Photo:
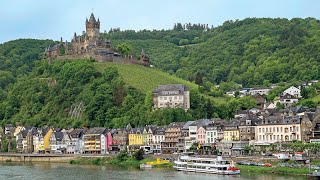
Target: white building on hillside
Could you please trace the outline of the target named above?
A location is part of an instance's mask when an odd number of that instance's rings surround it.
[[[284,97],[285,94],[289,94],[297,98],[301,98],[301,93],[300,89],[297,88],[293,86],[291,86],[291,87],[285,90],[282,94]]]
[[[268,95],[268,94],[271,89],[272,88],[264,87],[255,87],[257,88],[252,88],[249,92],[249,94],[253,96],[257,94],[264,95]]]
[[[189,91],[187,87],[181,84],[173,84],[169,85],[160,85],[157,89],[153,90],[153,98],[154,108],[181,108],[185,110],[191,109],[190,108],[190,95]]]

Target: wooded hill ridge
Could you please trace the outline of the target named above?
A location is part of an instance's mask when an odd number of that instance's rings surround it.
[[[9,123],[20,123],[24,125],[42,126],[47,125],[58,125],[62,127],[72,126],[76,127],[87,126],[123,127],[130,122],[134,127],[149,124],[164,125],[174,121],[184,121],[194,119],[218,117],[228,119],[232,118],[235,110],[255,107],[255,101],[250,97],[236,99],[224,96],[224,91],[233,90],[233,84],[238,83],[245,87],[263,85],[267,86],[271,83],[289,82],[293,83],[307,80],[320,79],[320,24],[319,20],[312,18],[301,19],[297,18],[291,19],[249,18],[244,20],[226,21],[222,26],[209,28],[205,25],[197,25],[177,23],[172,30],[144,30],[136,32],[131,30],[121,31],[117,29],[113,29],[106,33],[101,33],[101,38],[107,37],[115,48],[124,43],[130,47],[130,53],[138,58],[142,48],[150,57],[151,64],[156,68],[148,68],[131,65],[111,64],[113,63],[100,64],[88,60],[66,61],[58,61],[48,65],[46,60],[41,60],[45,48],[56,43],[51,40],[43,40],[21,39],[0,44],[0,120],[2,124]],[[187,112],[180,109],[152,110],[151,91],[156,86],[165,83],[179,83],[191,86],[191,110]],[[143,84],[145,78],[151,78],[151,82]],[[219,84],[223,87],[219,90],[213,86]],[[131,69],[133,74],[126,74]]]

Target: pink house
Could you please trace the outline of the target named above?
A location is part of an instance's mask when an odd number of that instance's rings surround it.
[[[201,128],[200,126],[197,130],[196,142],[201,144],[205,144],[206,134],[205,128],[201,126]]]
[[[111,150],[112,142],[113,142],[112,138],[112,134],[111,131],[108,131],[105,137],[106,137],[106,150]]]

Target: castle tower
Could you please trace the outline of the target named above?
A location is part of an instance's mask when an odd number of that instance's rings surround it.
[[[86,32],[89,37],[90,40],[97,40],[99,38],[100,32],[100,23],[99,18],[97,22],[96,20],[93,13],[91,13],[91,15],[89,19],[90,20],[86,19]]]

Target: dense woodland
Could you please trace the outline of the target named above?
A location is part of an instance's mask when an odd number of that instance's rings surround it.
[[[164,125],[174,121],[185,121],[193,119],[218,117],[228,119],[232,118],[235,111],[239,109],[247,109],[255,106],[255,102],[251,97],[237,98],[228,98],[223,95],[225,91],[238,89],[237,83],[246,86],[258,86],[284,82],[294,83],[304,80],[320,79],[320,56],[318,52],[320,48],[320,24],[318,20],[312,18],[302,19],[258,19],[252,18],[239,21],[228,21],[218,27],[211,27],[201,24],[175,24],[172,30],[144,30],[136,32],[131,30],[122,31],[116,28],[101,34],[102,38],[109,38],[115,48],[126,47],[126,53],[139,57],[142,48],[150,56],[152,65],[172,75],[196,83],[200,87],[191,91],[191,110],[186,112],[180,109],[152,110],[152,104],[151,91],[143,92],[131,86],[129,81],[125,83],[116,68],[108,67],[101,72],[97,70],[95,63],[89,60],[67,61],[59,61],[48,65],[46,60],[41,60],[45,47],[56,43],[50,40],[42,40],[22,39],[8,42],[0,45],[0,118],[1,124],[10,123],[39,126],[48,125],[65,127],[70,126],[76,127],[87,126],[123,127],[130,122],[134,127],[149,124]],[[271,100],[282,91],[285,86],[274,89],[267,98]],[[315,91],[305,90],[305,96],[316,96]],[[220,90],[213,86],[220,84]],[[217,101],[217,97],[224,100]]]
[[[312,18],[301,19],[297,18],[291,19],[249,18],[245,20],[227,21],[222,25],[217,27],[208,28],[202,25],[198,28],[186,29],[184,25],[175,26],[174,30],[144,30],[136,32],[128,30],[124,31],[117,30],[106,33],[103,37],[107,37],[117,44],[121,42],[127,42],[132,48],[132,53],[138,56],[142,47],[151,57],[152,63],[157,67],[165,71],[187,80],[194,81],[200,85],[207,81],[216,84],[223,82],[234,82],[246,86],[263,85],[268,83],[291,82],[316,79],[320,79],[320,55],[318,52],[320,48],[320,24],[319,20]]]

